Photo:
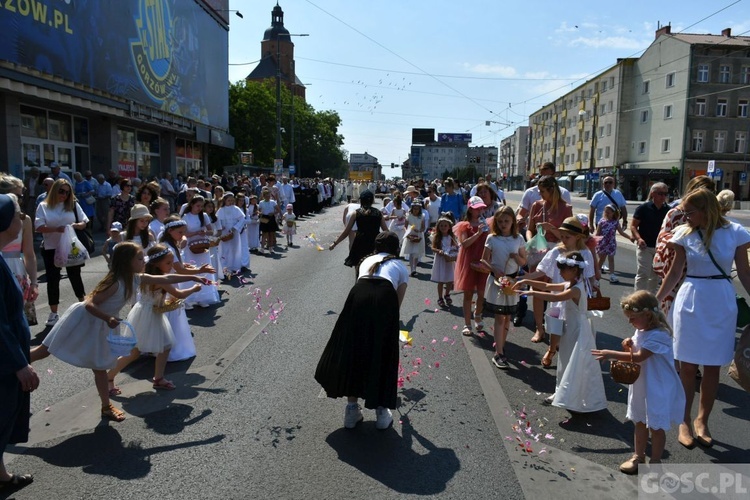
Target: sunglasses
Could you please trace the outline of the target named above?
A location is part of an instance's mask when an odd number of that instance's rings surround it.
[[[684,217],[689,218],[696,212],[696,210],[688,211],[684,211],[684,210],[680,212]]]
[[[653,193],[654,195],[667,196],[668,196],[668,192],[662,192],[658,191]]]
[[[68,189],[65,189],[61,188],[58,190],[58,194],[63,195],[68,195],[72,192]]]
[[[604,182],[605,186],[607,184],[614,184],[614,182],[612,181],[606,181]]]

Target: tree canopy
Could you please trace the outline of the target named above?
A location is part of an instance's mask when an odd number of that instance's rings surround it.
[[[281,85],[281,99],[282,155],[285,167],[289,166],[291,142],[292,101],[294,106],[295,161],[298,177],[313,177],[318,170],[322,176],[345,177],[347,170],[346,152],[342,148],[344,137],[337,132],[342,122],[335,110],[317,111],[299,97],[293,99],[289,89]],[[235,151],[211,146],[208,160],[214,169],[240,163],[239,152],[253,151],[254,165],[272,167],[275,156],[276,134],[276,87],[273,78],[260,82],[242,80],[229,86],[229,133],[235,137]]]

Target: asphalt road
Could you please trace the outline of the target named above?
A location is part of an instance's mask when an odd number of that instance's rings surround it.
[[[311,375],[353,281],[353,271],[343,265],[346,249],[318,251],[306,235],[311,234],[325,246],[341,231],[341,207],[333,207],[318,215],[301,219],[295,247],[270,256],[252,256],[250,275],[221,285],[223,303],[213,309],[188,311],[199,355],[193,361],[168,364],[168,376],[179,386],[175,392],[151,390],[152,360],[145,357],[127,369],[118,381],[124,393],[114,401],[129,414],[125,423],[100,422],[91,371],[74,368],[51,357],[35,365],[43,384],[32,396],[32,441],[6,457],[11,472],[33,472],[37,480],[12,498],[179,498],[401,498],[423,496],[446,498],[581,498],[635,498],[636,479],[619,474],[616,467],[632,453],[632,424],[624,422],[627,388],[613,383],[602,366],[610,408],[584,417],[540,404],[554,385],[554,371],[541,370],[540,361],[546,346],[529,343],[533,327],[530,312],[523,327],[512,330],[507,350],[513,367],[505,373],[491,366],[492,337],[465,339],[460,334],[460,307],[435,312],[436,288],[429,280],[430,257],[420,266],[420,276],[411,279],[401,313],[403,326],[413,337],[412,347],[403,350],[402,365],[408,378],[400,392],[400,404],[392,430],[376,431],[373,412],[365,411],[365,422],[352,431],[342,429],[344,402],[326,398]],[[678,445],[673,430],[668,436],[666,460],[672,463],[750,462],[748,395],[724,375],[711,422],[716,445],[711,449],[686,450]],[[615,348],[631,331],[622,315],[614,308],[596,322],[598,346]],[[632,246],[622,245],[616,260],[622,284],[602,286],[614,302],[631,289],[635,258]],[[104,274],[105,264],[99,256],[87,264],[83,277],[89,291]],[[73,293],[64,282],[62,308],[69,306]],[[49,329],[32,327],[37,344]],[[39,318],[46,318],[45,295],[40,298]],[[520,191],[507,196],[518,202]]]

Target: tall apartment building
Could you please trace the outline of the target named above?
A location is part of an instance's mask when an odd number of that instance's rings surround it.
[[[424,145],[413,145],[411,149],[410,162],[410,173],[413,177],[421,174],[424,179],[432,179],[441,178],[445,172],[474,166],[478,174],[483,176],[489,174],[496,178],[498,154],[498,148],[485,146],[471,147],[466,143],[432,143]]]
[[[529,132],[530,128],[527,126],[520,126],[515,129],[512,135],[502,140],[500,144],[499,156],[499,174],[497,178],[504,177],[507,186],[512,189],[522,189],[528,175],[529,145]]]
[[[590,187],[587,178],[597,179],[596,173],[616,172],[619,187],[629,199],[644,197],[653,182],[664,181],[679,191],[691,177],[707,173],[708,162],[713,159],[720,188],[731,188],[744,200],[748,195],[747,172],[750,167],[748,152],[750,86],[750,37],[733,37],[727,28],[721,35],[672,34],[669,25],[657,30],[655,40],[639,59],[619,59],[616,64],[579,87],[542,108],[530,117],[532,172],[543,161],[554,161],[558,166],[562,183],[577,191],[585,191]]]

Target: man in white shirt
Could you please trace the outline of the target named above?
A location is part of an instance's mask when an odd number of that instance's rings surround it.
[[[293,204],[297,201],[294,193],[293,188],[289,183],[289,179],[285,176],[282,176],[282,183],[279,187],[279,191],[281,199],[281,205],[285,207],[288,204]]]

